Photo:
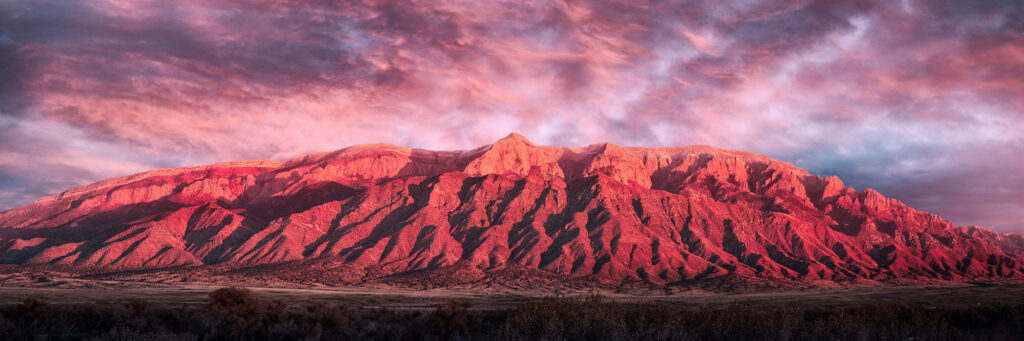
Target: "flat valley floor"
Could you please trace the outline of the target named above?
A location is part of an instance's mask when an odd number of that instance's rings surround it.
[[[452,300],[471,304],[471,309],[477,310],[508,309],[525,300],[551,296],[587,296],[595,294],[602,296],[604,300],[628,305],[643,302],[656,302],[697,309],[703,307],[722,307],[734,304],[753,304],[759,306],[828,307],[847,307],[888,303],[928,307],[965,307],[1004,304],[1024,304],[1024,283],[940,283],[932,284],[866,286],[844,288],[775,289],[760,291],[719,293],[700,290],[684,290],[667,294],[646,291],[637,293],[581,290],[577,289],[541,290],[463,289],[413,289],[382,286],[366,287],[269,287],[247,286],[258,298],[298,305],[312,303],[340,304],[357,309],[429,310],[437,308]],[[21,303],[30,295],[40,296],[50,303],[114,303],[144,300],[155,303],[194,305],[207,304],[211,291],[231,285],[194,284],[149,286],[111,281],[79,282],[77,287],[68,285],[0,286],[0,305]]]

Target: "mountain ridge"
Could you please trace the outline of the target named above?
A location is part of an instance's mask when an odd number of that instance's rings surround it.
[[[657,148],[623,147],[606,142],[581,148],[539,146],[514,132],[492,144],[465,151],[432,151],[385,144],[359,145],[284,161],[242,161],[150,171],[79,187],[0,214],[0,264],[61,266],[92,271],[117,271],[215,265],[238,271],[298,261],[334,264],[319,271],[334,272],[347,283],[462,267],[469,278],[482,281],[490,273],[519,268],[569,279],[585,279],[603,283],[634,282],[662,284],[730,277],[775,281],[926,280],[1023,279],[1024,238],[973,226],[959,228],[935,215],[913,209],[872,189],[854,190],[835,177],[819,177],[788,163],[758,154],[700,146]]]

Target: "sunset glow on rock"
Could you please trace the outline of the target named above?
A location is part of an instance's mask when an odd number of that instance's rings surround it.
[[[439,152],[388,145],[362,145],[284,162],[252,161],[153,171],[80,187],[1,214],[0,261],[10,264],[60,266],[89,271],[153,270],[171,267],[208,265],[266,274],[261,265],[282,265],[273,272],[291,279],[307,272],[318,281],[342,283],[382,280],[383,276],[427,276],[435,272],[456,271],[459,275],[439,275],[433,285],[453,285],[481,281],[510,285],[501,273],[517,269],[600,283],[675,283],[694,280],[750,278],[788,283],[809,283],[838,281],[1024,279],[1024,238],[977,227],[957,227],[938,216],[914,210],[871,189],[856,192],[834,177],[823,178],[763,155],[698,146],[670,148],[634,148],[605,143],[579,148],[538,146],[517,133],[473,150]],[[532,276],[514,276],[512,282],[530,280]]]
[[[1024,0],[1,0],[0,5],[0,340],[1012,340],[1024,335]]]

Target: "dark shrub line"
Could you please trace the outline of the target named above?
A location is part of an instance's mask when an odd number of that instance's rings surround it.
[[[525,301],[508,310],[471,310],[468,303],[451,301],[436,310],[427,312],[380,309],[354,309],[341,305],[323,304],[289,305],[273,300],[260,299],[245,288],[224,288],[211,292],[207,305],[197,306],[156,304],[140,300],[113,304],[47,304],[42,297],[30,296],[21,304],[0,306],[0,340],[32,339],[145,340],[426,340],[829,340],[951,340],[974,339],[1015,340],[1024,334],[1024,305],[954,307],[929,307],[892,304],[874,304],[848,308],[760,307],[750,304],[734,304],[726,307],[693,309],[654,302],[625,305],[605,301],[602,297],[548,297]]]

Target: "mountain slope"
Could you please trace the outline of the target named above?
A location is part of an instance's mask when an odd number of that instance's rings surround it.
[[[1024,239],[1014,234],[1001,235],[979,227],[959,228],[937,216],[912,209],[873,190],[855,191],[834,177],[822,178],[766,156],[699,146],[676,148],[630,148],[605,143],[582,148],[539,147],[516,133],[493,144],[468,151],[427,151],[388,145],[362,145],[284,162],[250,161],[154,171],[80,187],[0,214],[0,263],[61,266],[90,271],[119,271],[207,264],[250,272],[284,263],[274,271],[288,271],[288,264],[332,264],[320,272],[334,272],[346,281],[452,270],[474,278],[491,274],[508,281],[508,271],[528,271],[551,276],[615,283],[638,281],[660,284],[727,276],[773,280],[840,281],[844,280],[1024,278]]]

